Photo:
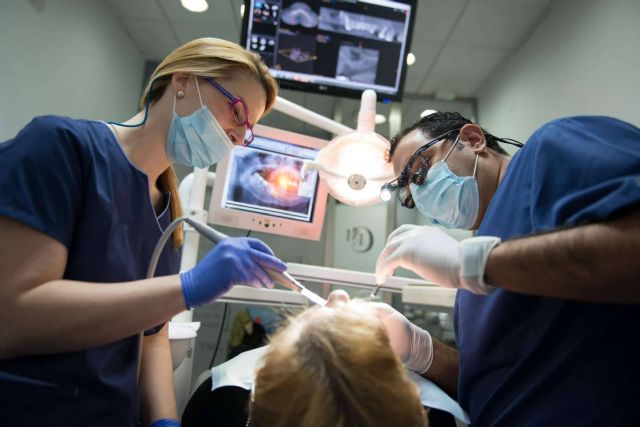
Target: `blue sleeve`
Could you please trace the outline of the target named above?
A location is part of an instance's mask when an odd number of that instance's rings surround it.
[[[605,220],[624,209],[640,203],[640,129],[627,123],[609,117],[574,117],[554,121],[544,126],[531,137],[527,144],[534,144],[533,168],[531,199],[531,219],[534,229],[541,230]]]
[[[35,119],[22,129],[15,138],[0,145],[0,215],[17,220],[38,230],[56,239],[69,248],[73,238],[74,226],[80,214],[83,184],[80,147],[71,125],[71,121],[56,117],[49,116]]]

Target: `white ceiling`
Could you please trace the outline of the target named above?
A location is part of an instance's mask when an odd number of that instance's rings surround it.
[[[473,98],[486,80],[509,54],[516,51],[552,7],[552,0],[419,0],[411,48],[416,57],[415,65],[409,66],[405,84],[405,94],[416,95],[408,99],[408,105],[424,99]],[[239,42],[241,27],[240,6],[243,0],[209,0],[209,9],[203,13],[192,13],[184,9],[178,0],[109,0],[125,30],[145,57],[152,60],[161,59],[173,49],[194,38],[209,36]],[[331,115],[334,103],[332,97],[318,96],[313,98],[313,109],[323,114]],[[309,103],[305,95],[287,94],[287,98],[304,105]],[[347,107],[351,107],[352,103],[347,102]]]

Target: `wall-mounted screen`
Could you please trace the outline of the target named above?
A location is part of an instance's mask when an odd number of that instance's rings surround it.
[[[409,51],[414,18],[416,11],[416,0],[245,0],[241,44],[249,50],[259,53],[282,87],[307,91],[314,91],[359,98],[364,89],[374,89],[381,99],[401,101],[406,71],[406,57]]]

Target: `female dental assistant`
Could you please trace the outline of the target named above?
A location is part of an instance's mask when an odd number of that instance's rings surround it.
[[[265,244],[255,239],[231,238],[216,246],[191,270],[178,275],[181,231],[176,231],[161,256],[156,278],[144,279],[154,245],[171,220],[181,215],[172,161],[199,167],[212,165],[224,157],[233,145],[251,142],[251,127],[274,103],[278,86],[258,57],[235,44],[218,39],[206,38],[189,42],[169,54],[155,70],[141,100],[142,111],[121,125],[55,116],[37,117],[12,140],[0,145],[0,275],[2,282],[0,289],[0,393],[4,409],[0,424],[15,426],[135,426],[139,424],[178,425],[166,324],[167,320],[183,310],[208,303],[237,283],[272,287],[266,268],[283,271],[286,267]],[[145,330],[140,381],[136,382],[138,332]]]

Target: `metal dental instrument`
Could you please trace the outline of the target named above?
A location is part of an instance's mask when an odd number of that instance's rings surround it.
[[[318,295],[309,290],[287,272],[277,272],[269,269],[265,269],[266,273],[276,282],[289,289],[300,293],[312,302],[323,307],[326,303],[326,300]],[[228,236],[206,225],[187,217],[183,217],[178,219],[180,219],[192,226],[201,234],[216,244],[229,237]]]
[[[377,294],[383,285],[384,284],[378,283],[376,286],[371,292],[369,296],[369,301],[371,301]]]
[[[318,305],[323,306],[328,302],[323,298],[318,295],[307,289],[298,281],[294,278],[286,271],[282,272],[278,272],[271,270],[265,270],[270,277],[275,281],[288,288],[296,292],[300,293],[312,302]]]

